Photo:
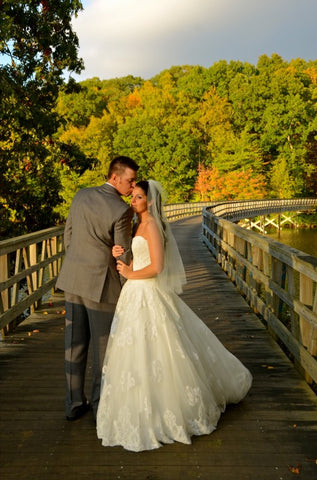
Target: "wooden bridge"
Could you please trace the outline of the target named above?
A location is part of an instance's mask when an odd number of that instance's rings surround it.
[[[267,233],[266,228],[275,228],[279,231],[285,226],[297,227],[296,219],[299,212],[308,212],[316,210],[317,204],[317,198],[296,198],[294,199],[281,199],[234,201],[226,201],[211,205],[212,213],[216,216],[234,222],[240,221],[240,225],[247,229],[252,229],[263,234]]]
[[[103,448],[97,438],[92,415],[88,414],[76,422],[67,422],[64,415],[64,386],[63,367],[64,345],[64,309],[63,296],[57,294],[49,301],[37,305],[37,309],[11,333],[8,328],[0,346],[1,380],[0,403],[0,477],[6,480],[82,480],[194,480],[288,480],[297,478],[307,480],[317,480],[317,404],[316,395],[243,297],[202,241],[201,216],[174,222],[173,229],[184,260],[188,281],[183,298],[218,337],[251,371],[254,377],[252,389],[246,399],[238,405],[229,406],[221,418],[217,430],[210,435],[194,438],[192,445],[172,444],[150,452],[132,453],[119,447]],[[57,266],[61,256],[59,231],[51,241],[49,236],[41,240],[41,257],[36,267],[25,247],[21,247],[21,256],[26,259],[29,282],[33,294],[37,291],[32,284],[35,272],[47,267],[49,254],[53,260],[52,267]],[[217,245],[229,250],[221,236],[223,231],[218,230],[208,241],[214,249]],[[14,287],[12,277],[2,280],[2,290]],[[233,247],[239,244],[241,252],[249,249],[237,241],[228,243],[232,259]],[[36,287],[41,288],[51,280],[44,275]],[[238,259],[246,265],[247,259],[241,254]],[[245,268],[240,278],[246,283]],[[2,262],[2,272],[9,272],[4,268],[8,262]],[[8,299],[3,295],[2,307]],[[225,227],[220,219],[221,230]],[[6,243],[7,253],[11,247]],[[13,307],[18,312],[17,302]],[[16,271],[15,276],[23,274]]]

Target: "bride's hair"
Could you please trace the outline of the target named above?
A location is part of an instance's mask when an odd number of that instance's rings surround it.
[[[146,195],[148,195],[149,183],[147,180],[141,180],[136,183],[136,187],[138,187],[142,189]]]
[[[147,197],[147,204],[149,212],[159,223],[159,227],[163,237],[164,245],[166,241],[166,222],[164,218],[164,215],[162,201],[162,196],[161,192],[158,187],[162,188],[159,183],[151,180],[150,181],[144,180],[140,181],[135,185],[143,190]]]

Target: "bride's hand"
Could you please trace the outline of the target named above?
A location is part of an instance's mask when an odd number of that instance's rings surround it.
[[[124,252],[125,251],[123,247],[119,245],[114,245],[112,248],[112,253],[113,257],[117,258],[121,256]]]
[[[120,260],[118,260],[117,263],[117,269],[120,274],[125,278],[128,279],[129,277],[129,273],[132,272],[132,263],[129,265],[126,264]]]

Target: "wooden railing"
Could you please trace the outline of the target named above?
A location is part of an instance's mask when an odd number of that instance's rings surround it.
[[[61,263],[61,259],[63,254],[63,243],[62,239],[64,226],[50,228],[37,232],[6,240],[0,242],[0,327],[2,336],[6,335],[10,324],[15,324],[24,313],[27,310],[33,311],[41,301],[42,297],[54,287]]]
[[[35,309],[45,295],[53,289],[60,269],[63,253],[63,226],[59,226],[0,242],[0,327],[2,335],[6,333],[9,327],[19,321],[22,315]],[[172,221],[189,216],[200,215],[203,209],[207,212],[206,207],[212,208],[216,211],[226,215],[239,214],[238,209],[243,207],[247,210],[253,212],[270,206],[262,201],[248,202],[223,202],[215,204],[210,202],[203,202],[180,204],[171,204],[164,207],[167,218]],[[272,208],[285,208],[284,201],[274,201],[275,205],[271,204]],[[301,205],[311,207],[310,198],[306,205],[301,198]],[[216,241],[217,237],[212,241],[206,236],[207,241],[211,244]],[[290,209],[289,202],[286,210]],[[297,202],[296,209],[300,209]],[[218,239],[216,243],[218,249]],[[214,251],[218,258],[218,253]]]
[[[201,215],[203,208],[210,206],[214,204],[214,202],[198,202],[194,203],[174,204],[169,204],[164,206],[164,211],[168,220],[170,221],[174,221],[184,217],[192,216],[197,215]]]
[[[203,227],[202,239],[229,277],[245,297],[253,309],[266,323],[274,338],[280,342],[294,360],[304,374],[308,382],[317,382],[317,265],[317,258],[309,255],[254,232],[243,228],[219,216],[224,211],[227,217],[230,210],[228,203],[225,210],[223,205],[204,209],[203,214]],[[230,216],[233,215],[236,205],[232,205]],[[240,212],[236,212],[235,219]]]
[[[317,198],[296,198],[294,199],[280,199],[258,200],[234,201],[214,202],[211,210],[214,215],[221,217],[234,222],[246,218],[252,218],[264,214],[295,211],[306,211],[314,209],[317,207]]]
[[[53,291],[60,268],[64,252],[63,245],[63,236],[64,226],[59,226],[6,240],[0,242],[0,328],[2,337],[20,321],[39,306],[42,299],[48,292]],[[187,216],[201,214],[203,207],[210,205],[210,201],[201,203],[173,204],[164,206],[167,217],[171,221]]]

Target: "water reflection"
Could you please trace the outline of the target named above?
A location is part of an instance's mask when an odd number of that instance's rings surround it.
[[[271,232],[268,232],[268,236],[280,242],[297,249],[302,251],[313,256],[317,257],[317,229],[290,229],[286,228],[281,230],[280,237],[275,230]]]

